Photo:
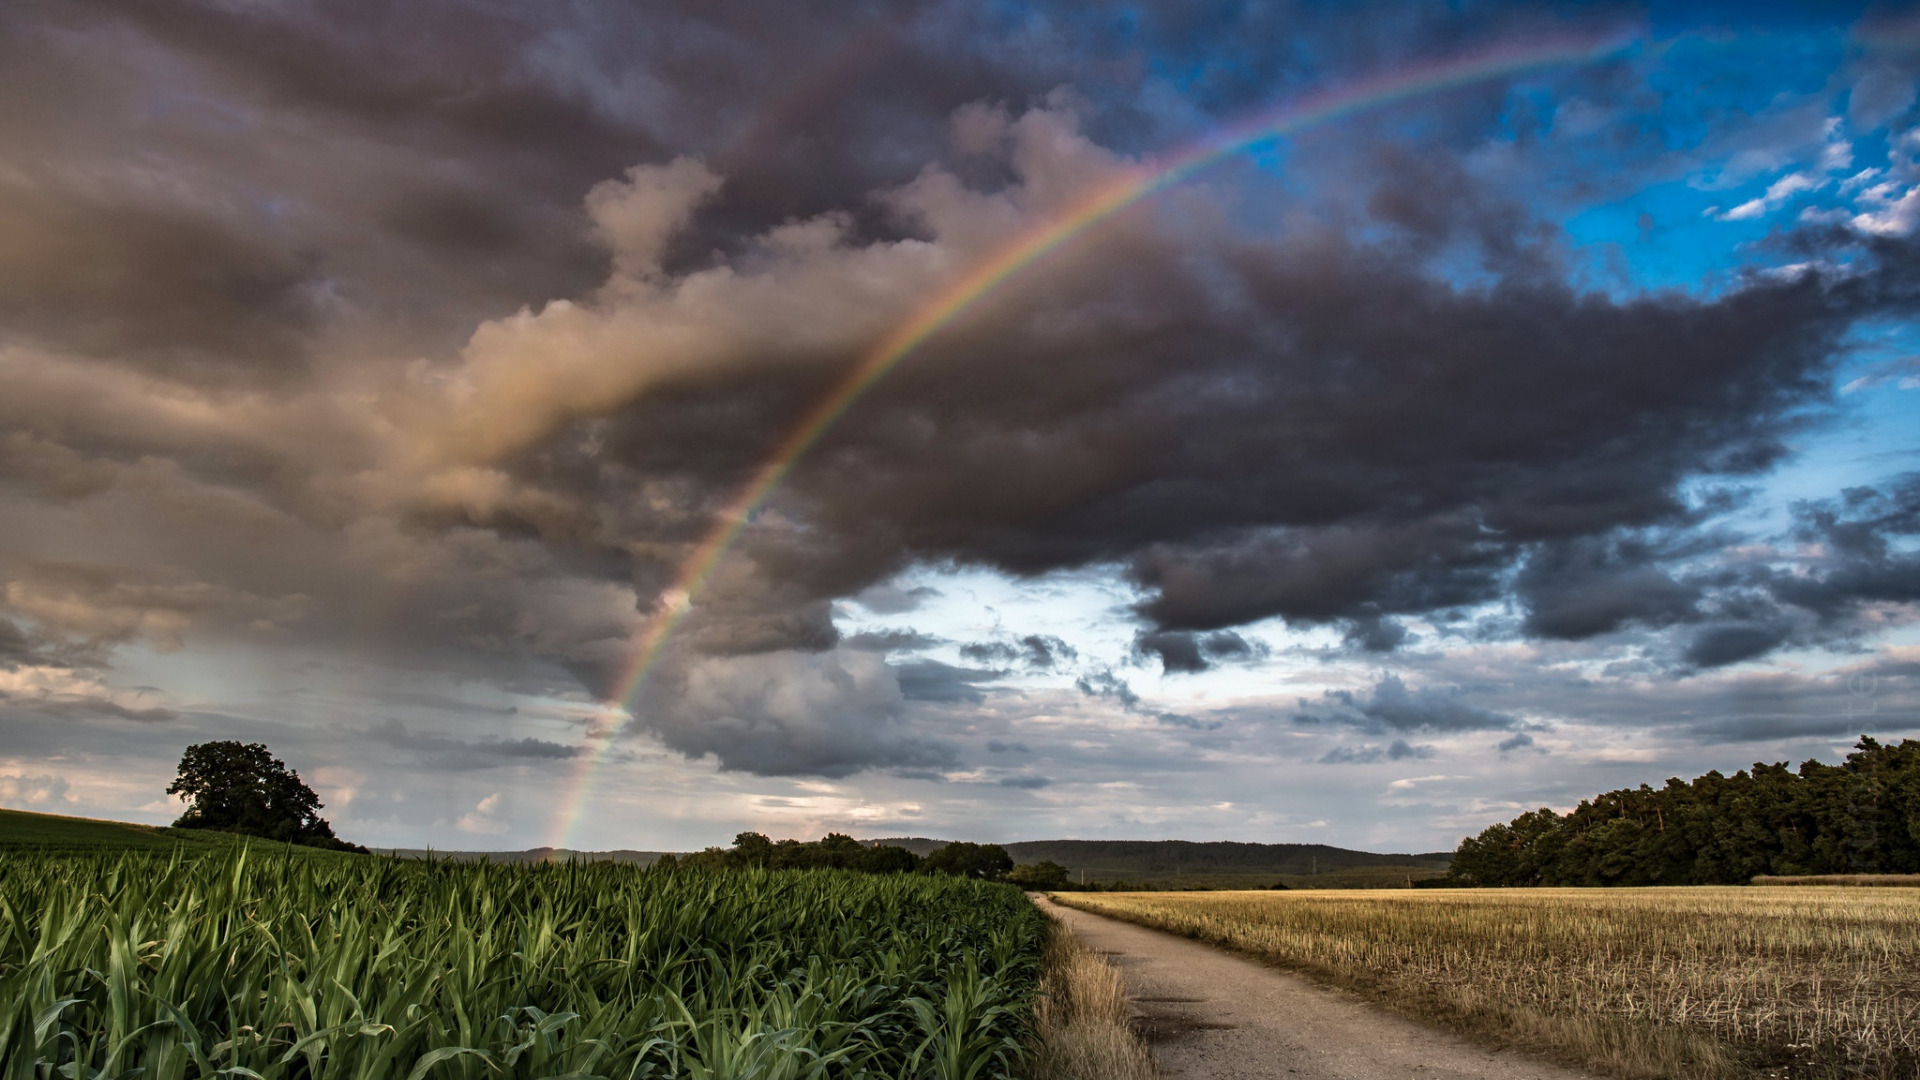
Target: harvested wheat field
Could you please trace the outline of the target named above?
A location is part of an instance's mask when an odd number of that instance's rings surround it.
[[[1799,886],[1603,889],[1057,894],[1058,902],[1219,944],[1359,992],[1405,1015],[1436,1020],[1483,1041],[1520,1047],[1619,1077],[1913,1077],[1920,1074],[1920,890]]]

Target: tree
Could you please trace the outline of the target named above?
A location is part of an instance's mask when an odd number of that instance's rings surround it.
[[[366,850],[339,840],[319,813],[323,806],[315,792],[262,744],[225,740],[188,746],[179,764],[177,778],[165,792],[183,797],[189,807],[175,823],[175,827],[229,831],[288,843],[342,850]]]
[[[1007,875],[1008,881],[1025,889],[1039,890],[1058,889],[1065,886],[1069,879],[1069,869],[1050,860],[1043,860],[1035,864],[1023,864],[1015,866]]]
[[[910,873],[918,868],[920,861],[909,849],[892,845],[875,845],[865,848],[854,868],[871,873]]]
[[[772,841],[766,835],[756,832],[742,832],[736,835],[732,851],[733,858],[738,864],[751,867],[766,867],[772,863],[775,849]]]
[[[954,842],[932,852],[924,860],[922,866],[927,871],[994,881],[1003,880],[1013,868],[1012,860],[1004,848],[998,845],[984,845],[968,842]]]

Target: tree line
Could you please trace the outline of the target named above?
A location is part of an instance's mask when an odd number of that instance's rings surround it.
[[[175,780],[165,791],[187,804],[174,828],[218,831],[319,848],[366,853],[367,848],[340,840],[320,813],[323,806],[315,792],[263,744],[223,740],[190,745],[182,755]],[[863,843],[843,834],[830,833],[819,841],[773,840],[758,832],[741,832],[731,848],[711,847],[690,855],[663,855],[654,865],[667,870],[683,867],[709,868],[840,869],[882,874],[922,873],[1011,882],[1027,888],[1053,888],[1067,883],[1067,869],[1048,860],[1018,867],[1001,845],[952,842],[922,857],[901,846]]]
[[[902,846],[863,843],[845,834],[829,833],[819,841],[773,840],[758,832],[739,832],[730,848],[712,847],[687,855],[664,854],[653,865],[662,869],[696,868],[713,869],[834,869],[886,874],[901,873],[943,874],[992,881],[1007,881],[1029,888],[1056,887],[1067,880],[1067,869],[1051,862],[1016,866],[1002,845],[959,842],[948,843],[923,857]]]
[[[1661,788],[1620,789],[1591,798],[1564,815],[1543,807],[1461,841],[1448,876],[1434,884],[1481,886],[1607,886],[1744,884],[1757,875],[1920,873],[1920,739],[1885,746],[1864,735],[1841,765],[1806,760],[1796,772],[1783,763],[1759,764],[1728,777],[1715,770],[1689,781],[1672,778]]]

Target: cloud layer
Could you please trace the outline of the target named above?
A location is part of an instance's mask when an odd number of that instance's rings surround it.
[[[1862,341],[1910,318],[1920,293],[1913,57],[1845,45],[1805,91],[1728,105],[1645,90],[1693,74],[1690,41],[1423,97],[1255,152],[1084,232],[969,305],[847,411],[799,461],[691,598],[682,569],[778,447],[881,341],[993,256],[1107,185],[1257,107],[1486,44],[1635,27],[1621,10],[1492,4],[1447,14],[1396,3],[1345,11],[1218,4],[1003,10],[960,4],[526,8],[324,0],[263,8],[194,3],[13,4],[0,23],[0,609],[0,721],[45,740],[57,714],[207,733],[272,709],[286,726],[348,730],[432,775],[567,768],[621,706],[620,748],[734,776],[971,784],[1039,799],[1069,784],[1071,756],[1008,766],[1029,730],[1098,711],[1127,738],[1215,754],[1254,738],[1303,741],[1290,760],[1380,768],[1482,745],[1514,760],[1565,751],[1547,732],[1567,715],[1505,650],[1572,656],[1596,716],[1658,684],[1687,740],[1825,732],[1809,720],[1695,714],[1690,688],[1798,650],[1848,664],[1916,621],[1920,482],[1902,459],[1772,508],[1755,492],[1848,417],[1849,398],[1900,393],[1910,352],[1856,364]],[[954,618],[966,577],[1105,590],[1098,617]],[[453,708],[319,689],[366,661],[446,687]],[[1655,280],[1662,231],[1739,229],[1698,276]],[[606,702],[651,618],[686,611],[634,701]],[[490,832],[513,804],[499,783],[447,794],[440,820]],[[1692,202],[1594,240],[1580,215],[1681,188]],[[14,801],[65,799],[60,776],[25,758],[3,776]]]

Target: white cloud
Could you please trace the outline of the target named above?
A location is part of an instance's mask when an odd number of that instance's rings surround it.
[[[1827,183],[1826,179],[1805,173],[1793,173],[1780,178],[1770,185],[1764,194],[1723,212],[1708,211],[1709,215],[1724,221],[1756,219],[1777,208],[1798,194],[1819,189]]]
[[[1864,169],[1843,181],[1838,188],[1842,194],[1851,194],[1882,174],[1886,171],[1878,166]]]
[[[503,798],[499,792],[493,792],[479,800],[472,811],[464,814],[455,821],[455,828],[470,834],[487,835],[504,833],[509,830],[509,825],[493,815],[499,807]]]
[[[1908,189],[1896,199],[1887,199],[1879,209],[1859,213],[1852,218],[1851,224],[1859,231],[1882,236],[1904,236],[1912,233],[1920,222],[1920,185]]]
[[[64,778],[50,774],[33,775],[17,774],[0,774],[0,806],[18,809],[49,810],[67,806],[72,800],[68,797],[69,784]]]

